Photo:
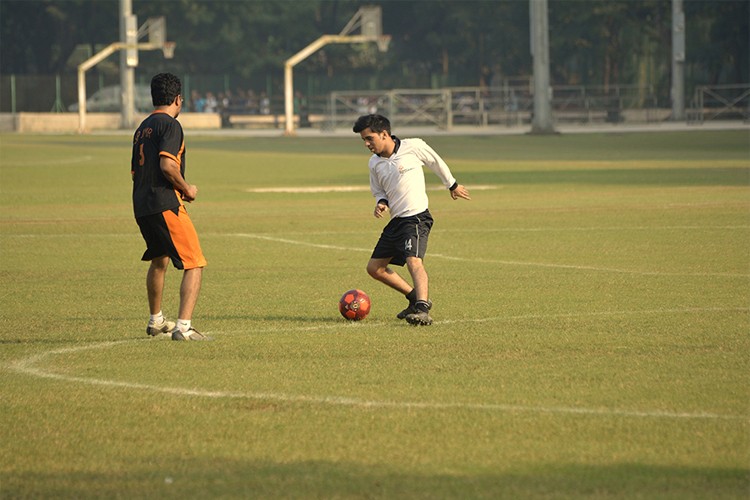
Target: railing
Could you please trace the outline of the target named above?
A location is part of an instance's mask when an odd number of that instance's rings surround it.
[[[690,109],[687,114],[689,123],[702,123],[706,121],[720,119],[741,119],[746,122],[750,121],[750,83],[741,85],[728,85],[702,86],[696,87]]]
[[[445,126],[449,109],[450,92],[446,90],[394,90],[369,92],[357,91],[331,92],[328,108],[326,112],[327,118],[324,126],[331,129],[343,126],[349,126],[360,116],[366,114],[379,113],[387,115],[393,121],[401,124],[418,125],[431,125],[441,127]]]
[[[332,92],[325,113],[327,117],[323,125],[330,129],[351,125],[359,115],[377,112],[388,116],[395,123],[401,125],[423,125],[449,129],[456,125],[470,125],[484,127],[491,125],[513,126],[530,123],[533,111],[533,95],[528,85],[516,85],[497,88],[475,87],[456,87],[437,90],[400,89],[388,91],[344,91]],[[617,123],[625,120],[627,114],[631,121],[651,122],[663,119],[657,112],[657,100],[653,87],[620,85],[611,87],[562,86],[554,87],[552,101],[553,116],[556,122],[577,122],[581,123],[604,122]]]

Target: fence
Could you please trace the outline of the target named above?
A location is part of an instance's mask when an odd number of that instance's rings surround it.
[[[709,120],[720,119],[741,119],[746,122],[750,121],[750,84],[738,85],[701,86],[696,88],[688,114],[688,123],[702,123]]]
[[[387,91],[351,91],[331,92],[326,112],[325,126],[331,129],[350,125],[359,116],[366,113],[381,112],[402,125],[425,125],[448,129],[456,125],[473,125],[477,126],[500,125],[510,126],[530,123],[533,111],[533,94],[529,85],[516,85],[497,88],[469,87],[457,87],[435,90],[398,89]],[[654,89],[648,86],[621,85],[608,87],[586,86],[561,86],[552,88],[552,106],[554,119],[557,123],[568,122],[587,123],[604,122],[617,123],[625,120],[627,115],[629,121],[653,122],[664,119],[664,112],[659,112]]]
[[[0,75],[0,112],[5,113],[28,112],[71,112],[71,106],[76,104],[78,99],[77,78],[75,74],[65,74],[61,75]],[[272,95],[281,85],[270,77],[260,76],[253,80],[233,78],[228,75],[182,75],[183,90],[187,98],[196,90],[200,91],[204,96],[207,91],[213,91],[216,95],[230,91],[236,92],[240,89],[252,89],[258,93],[265,92]],[[89,97],[99,90],[121,84],[118,73],[93,72],[86,75],[86,85]],[[151,76],[141,72],[136,74],[135,84],[148,86]],[[281,100],[281,92],[274,98]]]
[[[349,127],[360,114],[376,111],[386,114],[401,125],[422,125],[448,129],[457,125],[490,126],[513,126],[531,123],[533,109],[533,94],[529,79],[505,80],[499,87],[450,87],[435,89],[353,90],[313,93],[310,81],[303,77],[296,82],[297,89],[305,89],[306,114],[322,118],[322,126],[328,128]],[[557,123],[618,123],[624,121],[635,123],[653,123],[671,118],[671,104],[658,101],[658,91],[651,86],[626,85],[594,86],[553,86],[551,99],[553,118]],[[0,75],[0,113],[35,112],[71,112],[77,101],[77,86],[74,76]],[[237,91],[255,89],[257,104],[262,93],[268,99],[266,110],[253,105],[251,99],[246,100],[246,114],[268,114],[274,117],[268,126],[278,126],[284,112],[284,104],[279,82],[268,76],[260,76],[251,82],[222,75],[183,75],[182,79],[189,111],[194,104],[189,95],[192,89],[203,91],[215,89],[217,94],[240,96]],[[687,123],[726,119],[750,121],[750,84],[696,87],[687,110]],[[119,84],[119,76],[100,73],[86,77],[90,96],[99,90]],[[148,84],[147,76],[136,74],[136,84]],[[230,121],[224,119],[225,126],[237,126]]]

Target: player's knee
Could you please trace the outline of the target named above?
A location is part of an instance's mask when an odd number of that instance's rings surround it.
[[[423,261],[421,258],[417,257],[408,257],[406,260],[406,264],[408,268],[413,270],[416,269],[422,269],[424,268]]]
[[[160,271],[166,271],[169,261],[168,256],[161,256],[151,260],[150,265],[152,269]]]
[[[369,275],[374,278],[377,278],[378,274],[378,269],[375,267],[368,264],[366,270]]]
[[[366,268],[368,274],[373,278],[377,279],[386,271],[383,267],[373,262],[369,262]]]

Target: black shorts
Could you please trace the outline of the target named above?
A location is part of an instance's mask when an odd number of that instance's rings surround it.
[[[379,239],[371,256],[374,259],[386,259],[391,258],[390,263],[394,265],[403,266],[406,262],[407,257],[418,257],[424,260],[429,234],[434,221],[428,209],[427,210],[414,216],[399,218],[394,218],[386,225]]]
[[[206,260],[202,252],[196,231],[183,205],[177,208],[152,215],[136,218],[137,223],[148,248],[143,255],[142,260],[149,261],[165,255],[169,256],[174,266],[179,269],[192,269],[206,266]]]

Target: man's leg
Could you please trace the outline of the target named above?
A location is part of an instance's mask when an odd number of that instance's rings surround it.
[[[180,296],[179,319],[188,321],[192,319],[192,315],[197,302],[201,286],[202,278],[202,272],[203,268],[197,268],[189,269],[184,271],[183,277],[180,290]]]
[[[414,282],[414,288],[416,292],[416,302],[412,308],[413,312],[411,312],[405,316],[406,321],[413,325],[430,325],[433,321],[429,314],[432,305],[428,298],[428,277],[421,258],[417,257],[407,257],[406,264]]]
[[[417,257],[407,257],[406,264],[412,278],[416,292],[416,300],[421,301],[427,301],[429,296],[428,289],[428,276],[424,267],[422,258]]]
[[[147,289],[149,306],[151,315],[155,315],[161,312],[162,300],[165,281],[165,277],[169,260],[168,256],[163,256],[151,260],[150,266],[147,275]]]
[[[184,270],[180,291],[180,300],[179,315],[176,326],[172,332],[172,340],[184,341],[185,340],[212,340],[200,333],[192,327],[192,315],[197,302],[201,286],[203,267],[197,267]]]
[[[166,319],[161,311],[163,293],[167,268],[169,260],[168,256],[165,256],[152,259],[147,274],[147,289],[149,308],[151,316],[146,329],[147,334],[154,337],[169,333],[174,328],[175,323]]]
[[[379,259],[371,258],[367,266],[367,271],[370,276],[399,292],[406,295],[414,288],[406,282],[400,275],[388,267],[391,260],[390,258]]]

